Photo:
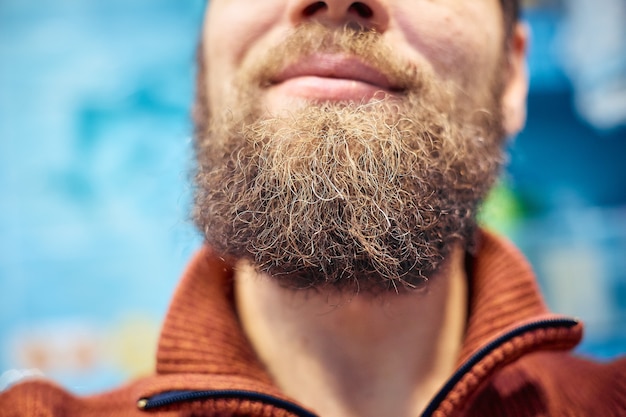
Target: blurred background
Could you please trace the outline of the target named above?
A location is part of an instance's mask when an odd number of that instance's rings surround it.
[[[0,0],[0,391],[22,377],[45,374],[77,393],[94,393],[151,370],[159,327],[173,290],[189,257],[202,242],[189,221],[190,186],[188,180],[192,164],[189,107],[193,93],[194,57],[204,6],[204,0]],[[534,265],[550,306],[558,312],[578,316],[587,322],[587,336],[578,352],[604,361],[626,351],[626,140],[626,4],[624,0],[530,1],[524,13],[533,33],[530,54],[531,85],[528,126],[512,145],[510,168],[483,211],[482,220],[516,241]]]

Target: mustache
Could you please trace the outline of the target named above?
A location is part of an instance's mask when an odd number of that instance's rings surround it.
[[[422,87],[428,75],[426,68],[421,68],[396,54],[384,41],[380,33],[373,31],[347,25],[339,28],[330,28],[318,23],[306,23],[295,28],[280,42],[266,49],[248,55],[242,65],[243,79],[238,82],[249,87],[253,85],[262,88],[271,86],[292,68],[302,62],[315,61],[318,56],[325,55],[345,58],[349,66],[350,62],[356,62],[383,79],[385,85],[395,92],[414,91]]]

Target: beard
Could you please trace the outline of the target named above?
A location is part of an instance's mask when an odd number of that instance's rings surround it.
[[[374,293],[419,288],[441,271],[454,244],[471,245],[476,230],[476,210],[497,177],[504,159],[503,149],[504,133],[500,111],[501,84],[497,78],[472,98],[459,88],[395,56],[384,44],[379,34],[346,28],[334,31],[321,26],[303,26],[290,35],[280,46],[245,60],[236,78],[232,102],[219,111],[208,108],[204,85],[205,69],[200,65],[196,115],[196,150],[198,159],[194,217],[209,246],[232,262],[244,259],[288,288],[348,290]],[[277,72],[300,58],[317,52],[342,53],[358,57],[384,74],[397,89],[393,96],[384,94],[368,102],[310,102],[285,114],[271,114],[262,107],[263,92]]]

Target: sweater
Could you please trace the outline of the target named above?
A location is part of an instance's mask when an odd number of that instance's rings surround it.
[[[626,416],[626,358],[604,364],[577,357],[570,352],[581,340],[583,327],[578,320],[550,313],[543,302],[530,267],[521,254],[509,242],[482,231],[475,254],[468,260],[469,294],[469,312],[463,344],[455,371],[423,412],[423,417],[497,416],[524,417],[555,416]],[[282,394],[260,362],[239,324],[233,297],[233,270],[206,246],[195,255],[176,290],[162,329],[158,349],[155,373],[108,392],[86,397],[77,397],[51,382],[40,380],[31,380],[14,386],[0,394],[0,417],[33,416],[41,417],[106,416],[148,417],[157,416],[205,416],[314,417],[315,413]]]

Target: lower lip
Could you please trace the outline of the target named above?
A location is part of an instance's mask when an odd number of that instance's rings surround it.
[[[278,100],[282,97],[295,98],[299,98],[311,101],[364,102],[385,97],[391,93],[379,86],[356,80],[313,76],[303,76],[299,77],[294,77],[269,87],[270,101]]]

